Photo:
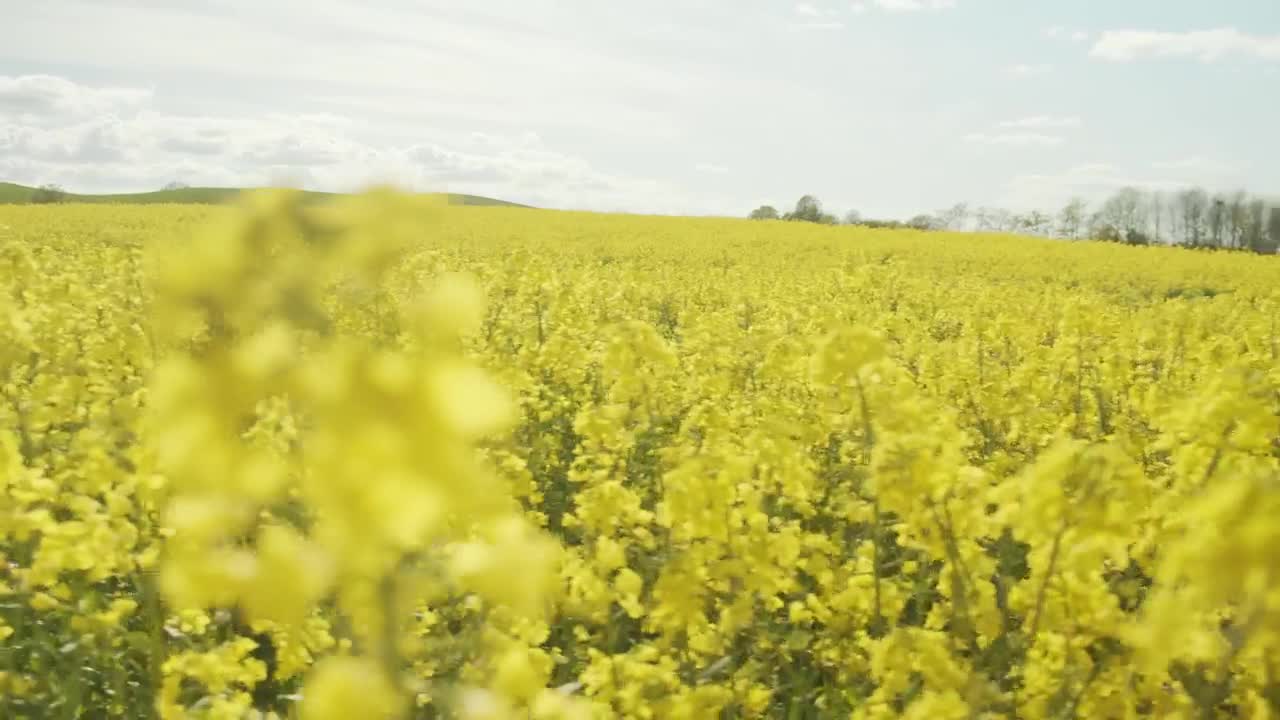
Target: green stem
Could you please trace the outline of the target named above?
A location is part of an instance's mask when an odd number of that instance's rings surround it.
[[[976,652],[977,648],[977,637],[968,602],[968,589],[964,569],[954,533],[938,512],[936,504],[928,500],[927,505],[943,538],[945,551],[952,566],[952,601],[956,609],[957,619],[960,623],[959,632],[965,642]]]
[[[404,717],[412,717],[415,704],[413,695],[405,685],[402,670],[402,663],[398,648],[398,628],[395,620],[397,613],[397,598],[396,575],[392,572],[382,578],[379,584],[378,595],[382,617],[381,636],[378,649],[385,673],[392,686],[404,701]]]
[[[1069,526],[1065,521],[1056,533],[1051,546],[1050,555],[1045,578],[1038,591],[1028,639],[1028,650],[1034,645],[1043,613],[1043,609],[1047,593],[1047,589],[1053,577],[1060,552],[1061,542]]]
[[[871,536],[873,544],[874,605],[873,638],[878,633],[886,632],[882,609],[881,566],[881,509],[877,493],[873,498],[873,523]],[[860,411],[863,428],[863,439],[864,451],[869,461],[875,438],[864,387],[859,376],[855,374],[855,382],[860,403]]]
[[[158,589],[158,581],[155,571],[142,571],[140,580],[143,610],[151,649],[147,656],[148,672],[151,688],[146,697],[158,697],[163,685],[163,667],[167,654],[167,650],[164,627],[165,617]],[[153,704],[148,704],[148,709],[154,710]]]

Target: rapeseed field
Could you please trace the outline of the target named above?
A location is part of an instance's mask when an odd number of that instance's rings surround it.
[[[0,208],[0,710],[3,718],[891,718],[1270,718],[1280,710],[1280,262],[1271,257],[971,234],[449,206],[387,191],[315,205],[288,193],[255,194],[238,207],[18,206]]]

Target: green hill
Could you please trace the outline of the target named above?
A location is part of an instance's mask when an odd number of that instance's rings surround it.
[[[7,204],[24,203],[29,202],[30,198],[34,191],[33,188],[28,187],[11,183],[0,182],[0,204]]]
[[[66,193],[63,201],[77,203],[162,204],[220,204],[233,201],[245,188],[224,188],[192,187],[176,189],[137,193],[103,194],[88,194]],[[0,182],[0,204],[16,204],[29,203],[38,189],[13,183]],[[463,194],[448,194],[449,202],[456,205],[479,206],[530,207],[487,197]],[[304,195],[309,199],[320,200],[338,195],[335,193],[304,191]]]

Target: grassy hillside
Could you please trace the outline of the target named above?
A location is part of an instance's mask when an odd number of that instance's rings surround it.
[[[11,183],[0,182],[0,204],[6,204],[23,203],[28,202],[35,189],[28,187]]]
[[[246,189],[236,188],[193,187],[137,193],[103,194],[85,194],[67,193],[65,202],[88,203],[151,204],[222,204],[233,200]],[[29,202],[37,188],[11,183],[0,182],[0,204],[19,204]],[[463,194],[448,194],[449,201],[455,205],[481,206],[529,207],[520,204],[479,196]],[[332,197],[335,193],[304,191],[306,198],[317,200]]]

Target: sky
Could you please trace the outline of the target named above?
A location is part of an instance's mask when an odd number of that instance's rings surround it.
[[[385,182],[416,190],[474,193],[545,207],[627,212],[741,216],[763,203],[787,208],[803,194],[815,194],[829,212],[903,218],[964,202],[1020,210],[1055,209],[1075,195],[1096,202],[1125,184],[1161,190],[1189,185],[1280,195],[1280,0],[618,0],[42,0],[0,0],[0,180],[33,184],[56,183],[73,192],[143,191],[174,182],[203,186],[287,184],[340,192]]]

